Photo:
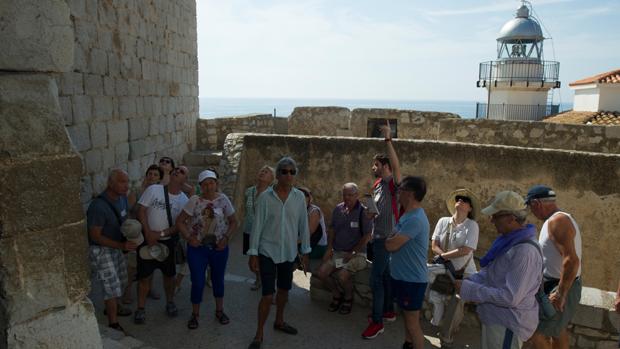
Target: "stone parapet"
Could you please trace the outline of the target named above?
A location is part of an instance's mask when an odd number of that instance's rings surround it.
[[[227,135],[231,133],[250,133],[277,134],[284,134],[288,133],[288,118],[274,117],[270,114],[253,114],[226,118],[206,119],[199,119],[197,123],[197,150],[221,150]]]

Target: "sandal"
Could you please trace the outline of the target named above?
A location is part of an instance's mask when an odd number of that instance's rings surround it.
[[[133,313],[130,309],[117,305],[117,316],[126,317],[124,316],[129,316]],[[104,315],[107,315],[107,309],[104,309]]]
[[[197,314],[192,313],[192,315],[187,325],[188,329],[197,329],[199,324],[197,320],[198,316]]]
[[[224,310],[219,310],[221,311],[216,311],[215,315],[216,319],[221,323],[219,324],[225,325],[229,323],[230,321],[229,317],[222,311]]]
[[[329,305],[328,310],[330,312],[335,312],[339,310],[343,302],[343,297],[341,296],[339,297],[332,297],[332,301]]]
[[[285,322],[282,322],[284,323],[277,325],[275,322],[273,326],[274,330],[280,331],[288,334],[295,335],[298,333],[298,330]]]
[[[349,299],[344,299],[341,305],[339,310],[339,314],[341,314],[345,315],[350,313],[352,309],[353,298]]]
[[[257,339],[255,338],[251,343],[248,348],[249,349],[259,349],[261,348],[262,340]]]
[[[129,336],[128,332],[126,332],[124,328],[117,322],[118,323],[115,323],[109,324],[109,328],[111,328],[118,331],[122,332],[125,336]]]

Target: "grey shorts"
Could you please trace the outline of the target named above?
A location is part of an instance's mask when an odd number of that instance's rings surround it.
[[[548,337],[559,337],[562,331],[566,328],[573,317],[580,300],[582,287],[581,278],[577,278],[573,283],[568,293],[565,307],[563,312],[557,312],[552,318],[545,320],[540,320],[540,321],[536,331]]]
[[[99,282],[103,289],[103,296],[104,300],[120,297],[127,284],[127,266],[125,257],[121,250],[100,246],[89,246],[89,258],[92,271],[94,275],[94,281]]]

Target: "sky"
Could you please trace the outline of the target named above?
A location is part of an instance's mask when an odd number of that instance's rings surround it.
[[[391,0],[387,1],[353,0],[197,0],[199,80],[200,97],[261,98],[302,98],[485,101],[485,89],[476,88],[479,63],[496,59],[496,39],[503,24],[513,18],[516,9],[522,2],[518,0]],[[620,31],[617,26],[620,0],[531,0],[535,16],[542,22],[545,37],[553,38],[544,42],[544,60],[559,61],[562,87],[554,96],[554,102],[572,102],[573,94],[567,84],[573,81],[620,67]]]

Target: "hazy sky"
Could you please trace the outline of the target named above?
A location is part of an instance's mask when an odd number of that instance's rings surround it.
[[[479,63],[496,58],[496,38],[503,24],[512,18],[520,0],[394,0],[390,1],[350,0],[197,0],[198,16],[199,84],[201,97],[247,97],[460,100],[485,100],[485,91],[475,87]],[[617,15],[620,11],[620,0],[533,0],[534,12],[546,28],[545,35],[554,39],[545,41],[545,60],[560,61],[561,102],[572,102],[572,93],[567,83],[598,73],[620,68],[620,33]]]

